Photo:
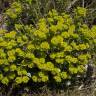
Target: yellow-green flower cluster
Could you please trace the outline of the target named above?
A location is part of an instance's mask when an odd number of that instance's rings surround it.
[[[45,49],[46,50],[50,49],[50,46],[48,42],[42,42],[40,46],[42,50],[43,49],[44,50]]]
[[[75,11],[76,15],[82,17],[80,16],[85,17],[86,17],[87,9],[81,7],[77,7],[77,9],[75,9]]]
[[[49,80],[48,75],[41,71],[36,74],[38,75],[33,75],[32,78],[33,81],[36,82],[47,82]]]
[[[77,63],[78,61],[78,59],[69,55],[68,55],[64,58],[70,63]]]
[[[77,51],[82,50],[90,49],[88,48],[90,47],[88,43],[80,44],[77,45],[75,42],[72,42],[71,45],[72,46],[74,50],[79,50]]]
[[[10,7],[6,12],[6,15],[11,18],[14,19],[15,19],[21,14],[22,10],[22,5],[19,3],[15,2],[11,5],[11,9]]]
[[[54,36],[51,40],[51,42],[53,45],[57,45],[61,43],[62,41],[63,43],[63,37],[59,35],[56,35],[58,36]]]
[[[5,38],[15,38],[16,34],[16,32],[14,31],[9,32],[11,33],[6,33],[5,36]]]
[[[28,83],[29,79],[29,77],[25,76],[21,77],[16,77],[15,82],[18,84],[24,83]]]

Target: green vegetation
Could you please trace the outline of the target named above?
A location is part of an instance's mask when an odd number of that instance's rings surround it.
[[[76,78],[77,75],[83,74],[86,70],[85,66],[86,66],[91,58],[92,52],[91,48],[92,49],[96,43],[96,36],[95,34],[96,26],[94,26],[90,29],[83,21],[84,18],[86,18],[86,9],[79,7],[78,8],[74,10],[74,17],[72,18],[69,14],[63,13],[59,14],[56,10],[49,11],[48,15],[44,18],[39,19],[39,20],[35,27],[31,25],[32,24],[28,25],[14,23],[14,30],[9,31],[7,30],[0,30],[0,36],[1,34],[0,41],[0,68],[2,69],[0,72],[0,79],[2,83],[8,85],[9,82],[14,82],[17,84],[26,83],[30,80],[33,82],[49,82],[53,81],[58,82],[64,82],[66,79],[69,80]],[[20,4],[16,2],[12,4],[11,8],[6,11],[6,15],[10,18],[14,20],[20,17],[18,17],[22,11]],[[15,8],[14,12],[10,9],[14,9]],[[33,70],[36,69],[35,71]]]
[[[66,10],[62,11],[62,9],[58,10],[59,8],[58,4],[67,4],[68,2],[64,3],[63,0],[57,0],[53,2],[49,2],[49,0],[45,2],[36,0],[27,0],[23,1],[17,0],[11,4],[10,8],[6,9],[3,14],[4,18],[4,24],[6,25],[6,29],[0,29],[0,84],[4,86],[10,86],[10,84],[14,85],[14,88],[18,88],[19,85],[23,85],[23,87],[27,86],[27,84],[42,84],[41,87],[44,83],[45,85],[50,84],[55,84],[59,85],[66,84],[67,81],[71,83],[72,82],[77,80],[79,75],[79,78],[83,78],[83,76],[86,75],[87,70],[86,66],[91,63],[89,62],[91,61],[95,64],[94,55],[96,55],[96,27],[95,25],[91,26],[89,25],[92,23],[87,23],[89,9],[83,7],[79,7],[73,8],[71,14],[70,11],[71,6],[67,7],[67,5],[63,5]],[[50,7],[49,6],[50,4],[54,5]],[[44,5],[46,5],[46,8],[44,8]]]

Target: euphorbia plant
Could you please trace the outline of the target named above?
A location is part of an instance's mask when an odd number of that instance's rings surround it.
[[[88,64],[90,59],[91,59],[92,53],[91,49],[93,48],[96,43],[96,38],[95,33],[96,27],[94,26],[90,29],[83,21],[83,20],[86,16],[86,9],[80,7],[75,10],[75,12],[73,18],[68,14],[64,13],[59,14],[56,10],[49,11],[48,15],[45,17],[40,19],[37,23],[35,27],[30,24],[31,25],[26,25],[18,23],[14,24],[14,30],[9,31],[5,30],[0,30],[0,76],[0,80],[2,83],[7,85],[10,82],[15,82],[16,84],[27,83],[28,83],[30,79],[31,82],[49,82],[53,81],[58,82],[63,82],[66,80],[71,80],[73,77],[78,78],[75,76],[79,75],[83,75],[86,70],[85,66]],[[15,20],[16,19],[18,14],[13,13],[11,14],[15,14],[12,18],[15,16]],[[11,10],[7,11],[7,15],[9,16],[11,15],[9,11]]]

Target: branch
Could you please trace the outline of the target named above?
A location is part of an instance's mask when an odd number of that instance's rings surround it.
[[[93,7],[93,3],[95,6],[96,2],[95,0],[94,0],[85,8],[90,8],[92,5]]]
[[[78,1],[80,0],[74,0],[68,5],[69,6],[65,9],[70,10],[71,7]]]
[[[85,4],[85,0],[82,0],[82,6],[83,8]]]

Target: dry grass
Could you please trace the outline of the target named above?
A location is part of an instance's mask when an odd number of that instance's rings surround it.
[[[94,82],[89,86],[84,87],[80,89],[79,88],[79,87],[70,88],[65,91],[63,90],[57,90],[59,91],[54,90],[50,90],[46,87],[43,88],[41,92],[37,92],[29,94],[25,93],[20,96],[96,96],[96,81]],[[15,95],[18,96],[20,95]]]
[[[86,89],[78,90],[76,89],[72,90],[68,90],[65,92],[66,91],[57,92],[53,91],[53,92],[48,90],[47,92],[43,92],[38,94],[36,93],[32,95],[28,95],[28,96],[96,96],[96,88],[91,88],[93,89],[89,88],[84,88]],[[23,95],[23,96],[27,96],[27,95]]]

